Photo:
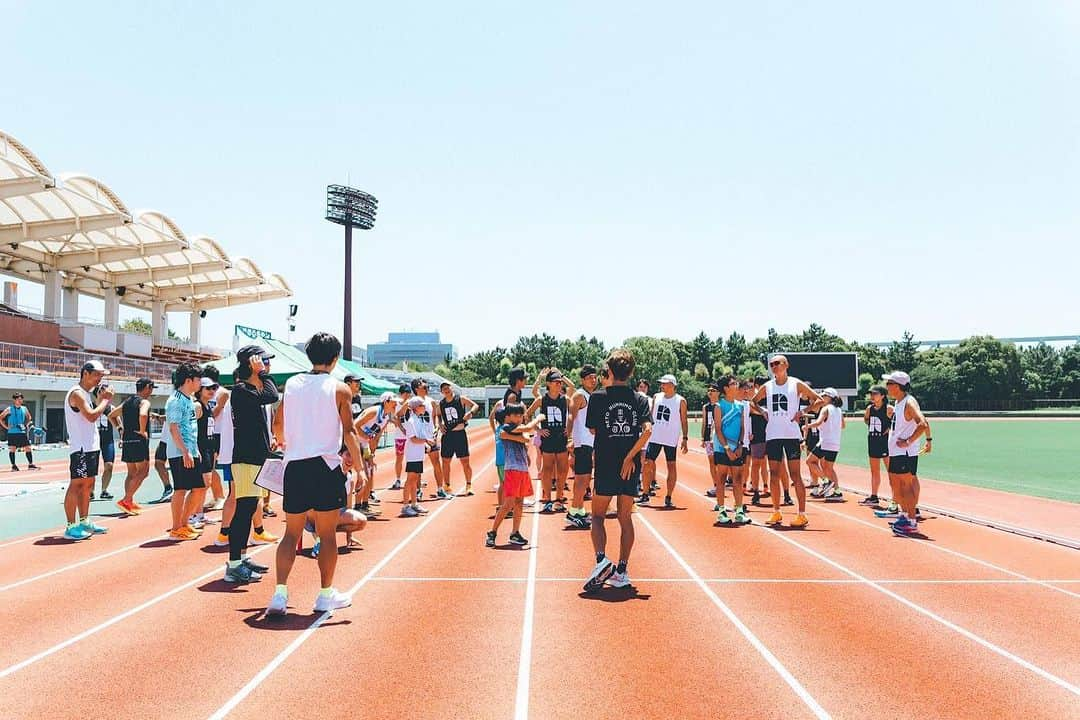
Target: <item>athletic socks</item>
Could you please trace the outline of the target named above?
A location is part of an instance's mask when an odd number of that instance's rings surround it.
[[[605,559],[605,553],[603,552],[597,552],[596,555],[596,561],[598,564],[603,562]]]
[[[227,537],[229,536],[229,527],[225,526],[224,526],[220,528],[219,533],[224,536]]]
[[[620,574],[625,574],[627,569],[627,561],[621,561],[617,563],[616,572]]]
[[[227,564],[229,568],[234,569],[238,567],[242,564],[242,560],[228,560]]]
[[[26,454],[27,460],[29,465],[33,465],[33,453],[29,451],[28,450]],[[12,452],[12,457],[14,460],[14,455]]]
[[[320,597],[329,597],[333,594],[333,590],[332,586],[327,588],[321,588],[319,594]],[[280,588],[284,588],[286,586],[279,586]]]
[[[288,596],[287,586],[284,584],[277,584],[275,587],[275,594],[280,594],[284,596]]]
[[[13,467],[16,466],[16,453],[13,451],[9,451],[9,455],[10,463]]]

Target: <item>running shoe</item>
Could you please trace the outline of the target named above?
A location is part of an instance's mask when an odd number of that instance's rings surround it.
[[[595,592],[602,588],[606,581],[614,574],[615,566],[609,559],[605,558],[597,563],[583,587],[584,592],[589,593]]]
[[[924,518],[921,512],[920,508],[916,507],[915,512],[915,519],[918,520],[923,520]]]
[[[331,588],[331,592],[328,596],[320,593],[317,597],[313,608],[315,612],[332,612],[333,610],[345,608],[351,606],[351,599],[349,596],[339,592]]]
[[[719,511],[716,522],[723,525],[729,525],[733,522],[731,518],[726,507],[722,507]]]
[[[34,464],[28,464],[28,469],[35,470],[39,470],[42,468],[41,467]]]
[[[184,526],[176,530],[171,530],[168,534],[170,539],[181,541],[194,540],[198,538],[198,534],[194,533],[189,527]]]
[[[465,487],[464,495],[467,496],[474,496],[474,491],[473,491],[471,483],[467,483]]]
[[[436,493],[436,497],[439,499],[448,499],[448,494],[441,488],[439,488]]]
[[[734,520],[735,524],[739,524],[743,525],[752,523],[750,516],[748,515],[745,505],[736,510]]]
[[[808,524],[808,520],[805,515],[800,513],[795,519],[790,522],[789,526],[795,528],[805,528]]]
[[[245,584],[262,579],[261,575],[242,563],[232,568],[227,562],[223,580],[228,583]]]
[[[381,504],[381,500],[377,496],[375,492],[370,492],[368,501],[370,504],[379,505]]]
[[[901,537],[910,537],[917,534],[917,524],[912,522],[907,518],[902,516],[895,522],[890,524],[894,534]]]
[[[11,472],[17,472],[21,470],[16,466],[16,465],[12,465],[11,468]]]
[[[859,502],[860,505],[867,506],[877,507],[879,502],[879,498],[875,495],[871,495],[863,499]]]
[[[485,547],[490,548],[496,547],[496,535],[495,531],[490,531],[490,530],[486,532],[485,539]]]
[[[725,483],[725,487],[730,488],[734,487],[733,486],[733,480],[729,475],[725,480],[724,485]]]
[[[188,525],[196,530],[202,530],[205,526],[204,520],[200,518],[196,515],[191,515],[188,520]]]
[[[127,515],[135,515],[139,514],[139,510],[135,509],[132,503],[126,502],[122,499],[116,502],[116,506],[123,512]]]
[[[268,506],[264,506],[263,511],[263,517],[276,517],[277,513],[272,508]]]
[[[509,537],[509,542],[514,545],[521,546],[527,545],[528,541],[525,537],[521,535],[519,531],[513,531]]]
[[[554,504],[550,501],[546,501],[543,506],[541,512],[546,514],[554,512]]]
[[[900,512],[898,506],[891,506],[887,508],[875,510],[873,514],[877,517],[882,518],[898,517]]]
[[[783,521],[782,513],[778,511],[772,513],[766,522],[767,525],[781,525]]]
[[[275,616],[280,617],[285,615],[287,611],[287,605],[288,597],[283,593],[275,592],[268,605],[265,613],[267,617]]]
[[[845,500],[843,494],[838,488],[834,488],[832,491],[823,498],[826,502],[837,502]]]
[[[78,523],[74,523],[67,526],[63,534],[64,538],[75,541],[79,541],[87,539],[91,537],[94,534]]]
[[[760,492],[756,490],[753,490],[751,504],[755,506],[760,506]]]
[[[722,509],[719,503],[715,503],[713,508],[713,512],[718,512]]]
[[[794,505],[789,493],[785,493],[783,499],[782,505],[786,506],[790,506]]]
[[[512,510],[508,511],[505,517],[507,519],[512,519],[515,512],[511,509]]]
[[[651,482],[651,490],[655,491],[659,489],[660,487],[659,483],[655,480]]]
[[[225,502],[225,498],[216,499],[212,505],[211,510],[215,511],[219,511],[223,510]]]
[[[173,495],[174,491],[172,487],[164,488],[161,497],[156,500],[152,501],[151,500],[151,504],[162,504],[166,503],[170,501]]]
[[[418,505],[414,505],[414,508],[418,514],[423,515],[428,514],[428,510],[421,505],[417,504]]]
[[[377,508],[373,508],[366,504],[361,504],[360,512],[367,517],[375,517],[381,515],[382,513],[381,509]]]
[[[618,572],[614,572],[607,581],[607,585],[613,588],[622,588],[630,585],[631,582],[627,572],[620,573]]]
[[[401,517],[417,517],[419,514],[414,506],[410,505],[405,505],[401,512]]]
[[[672,500],[671,496],[665,496],[664,503],[664,507],[668,509],[674,509],[675,506]]]
[[[90,495],[90,499],[91,501],[96,500],[96,497],[94,491],[91,491]]]
[[[269,567],[256,562],[249,557],[242,557],[242,564],[248,567],[253,571],[257,573],[264,574],[268,573],[270,569]]]
[[[311,550],[311,557],[318,559],[321,549],[321,538],[316,538]]]
[[[705,495],[708,497],[716,497],[717,493],[715,487],[710,487],[705,491]]]
[[[647,493],[643,493],[636,502],[639,505],[649,505],[649,496]]]
[[[89,518],[84,518],[81,523],[84,528],[94,534],[104,534],[108,532],[108,528],[96,524]]]
[[[400,478],[395,480],[393,484],[389,488],[389,490],[401,490],[403,486]]]
[[[109,500],[114,499],[114,495],[106,491],[102,491],[98,497],[102,500]]]
[[[200,529],[195,528],[190,525],[187,525],[188,530],[195,535],[196,538],[201,537],[204,531]]]
[[[219,547],[225,547],[229,545],[229,536],[220,532],[219,531],[216,538],[213,543],[214,546]]]
[[[252,533],[251,545],[264,545],[273,543],[278,541],[279,537],[264,528],[263,532],[259,533]]]
[[[564,500],[556,500],[553,509],[555,513],[561,513],[566,511],[565,502]]]

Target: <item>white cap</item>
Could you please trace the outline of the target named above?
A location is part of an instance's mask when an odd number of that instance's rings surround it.
[[[397,396],[391,391],[386,391],[380,395],[380,403],[384,403],[391,400],[396,400]]]
[[[821,395],[833,398],[838,398],[839,394],[837,390],[831,387],[828,387],[821,391]]]
[[[901,371],[893,371],[893,372],[882,375],[882,380],[906,386],[910,384],[910,377],[908,373]]]
[[[81,369],[82,372],[99,372],[105,375],[109,375],[110,371],[98,360],[91,360],[84,364]]]
[[[211,387],[217,384],[212,378],[203,376],[200,381],[200,387]]]
[[[407,407],[414,408],[421,407],[425,406],[425,402],[423,398],[416,396],[412,396],[407,402]]]
[[[659,379],[659,383],[663,384],[665,383],[669,383],[673,385],[677,385],[677,380],[675,376],[671,374],[665,374]]]

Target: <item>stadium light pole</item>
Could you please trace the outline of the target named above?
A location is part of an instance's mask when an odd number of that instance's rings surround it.
[[[344,226],[345,230],[344,314],[343,349],[343,358],[352,361],[352,229],[371,230],[374,225],[378,202],[374,196],[360,190],[341,185],[328,185],[327,190],[327,206],[325,220]]]

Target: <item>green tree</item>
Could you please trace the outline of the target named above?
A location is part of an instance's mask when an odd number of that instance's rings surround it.
[[[693,375],[694,378],[701,381],[707,381],[710,376],[710,368],[704,363],[700,362],[695,365]]]
[[[603,342],[594,337],[587,339],[583,334],[576,340],[564,340],[560,341],[554,357],[554,365],[566,372],[576,372],[587,363],[598,367],[606,357],[607,353]]]
[[[139,318],[130,318],[120,323],[119,330],[123,332],[148,336],[152,335],[152,325],[149,323]],[[167,329],[167,338],[174,340],[182,340],[172,329]]]
[[[732,332],[723,346],[722,358],[729,366],[738,367],[749,360],[756,359],[761,359],[752,355],[745,336],[737,332]]]
[[[659,378],[664,374],[677,372],[677,359],[673,348],[669,340],[644,336],[628,338],[622,345],[633,354],[636,362],[635,379],[647,379],[654,388]]]
[[[559,343],[556,338],[548,334],[544,334],[525,337],[520,337],[511,350],[510,355],[513,361],[520,364],[532,364],[538,367],[550,366],[555,360],[556,354],[559,348]]]
[[[722,360],[717,360],[712,367],[712,379],[717,379],[723,376],[733,374],[733,367]]]
[[[1060,355],[1060,369],[1057,377],[1051,385],[1051,389],[1054,397],[1066,399],[1080,398],[1080,342],[1064,349]]]
[[[1014,345],[1002,342],[990,336],[974,336],[963,341],[953,351],[962,397],[969,400],[1007,400],[1015,398],[1021,390],[1021,369],[1020,354]]]
[[[662,339],[669,344],[675,354],[676,359],[676,363],[675,367],[671,368],[670,372],[674,372],[677,370],[686,370],[688,373],[693,371],[694,365],[692,344],[675,339],[667,338]]]
[[[847,343],[838,336],[828,333],[825,328],[813,322],[809,328],[799,335],[796,341],[800,351],[807,352],[842,352],[848,350]]]
[[[697,365],[702,365],[707,368],[711,367],[716,355],[714,342],[703,332],[701,332],[690,342],[691,360],[694,364],[695,370],[695,374]]]
[[[905,331],[900,341],[894,342],[887,352],[886,357],[890,370],[899,370],[910,373],[916,365],[919,348],[919,344],[912,333]]]
[[[700,409],[706,400],[706,384],[700,380],[697,379],[687,371],[681,370],[676,374],[678,381],[677,392],[683,396],[687,403],[688,412]]]
[[[870,373],[862,372],[858,378],[858,389],[859,397],[864,401],[869,401],[869,391],[875,382],[876,376]]]
[[[1022,382],[1024,394],[1030,398],[1044,398],[1051,397],[1053,385],[1060,373],[1061,365],[1061,360],[1057,352],[1050,346],[1045,343],[1041,343],[1035,346],[1027,348],[1021,351]]]
[[[737,375],[742,379],[751,379],[757,377],[768,376],[768,372],[764,363],[758,360],[750,360],[738,366]]]
[[[873,376],[875,382],[885,373],[891,370],[888,363],[885,352],[875,346],[856,343],[856,341],[848,344],[848,350],[858,353],[858,363],[860,371],[864,372]]]
[[[917,365],[910,371],[914,393],[925,409],[947,409],[954,406],[961,395],[959,379],[955,362],[953,349],[945,348],[937,348],[919,353]]]

